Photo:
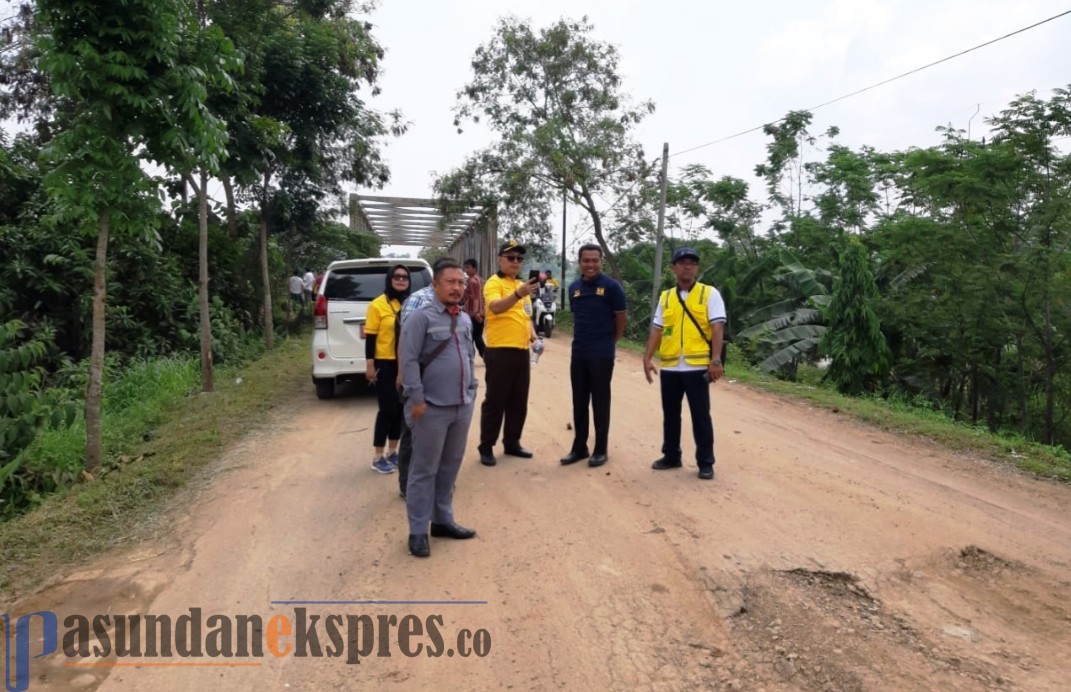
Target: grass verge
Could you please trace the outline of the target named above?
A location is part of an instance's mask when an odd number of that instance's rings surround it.
[[[914,406],[906,402],[876,398],[848,397],[817,383],[816,370],[801,368],[801,382],[786,382],[756,370],[747,365],[740,353],[730,344],[725,376],[760,390],[788,398],[802,400],[831,411],[847,414],[887,431],[925,437],[952,450],[976,455],[1009,465],[1042,478],[1071,482],[1071,454],[1062,448],[1030,441],[1018,434],[1004,432],[996,434],[981,426],[972,426],[952,419],[938,411]],[[645,344],[624,339],[617,344],[620,349],[643,357]]]
[[[308,336],[304,335],[277,342],[276,349],[237,369],[218,368],[215,376],[216,391],[211,394],[195,394],[181,399],[154,416],[153,433],[134,448],[126,450],[119,467],[100,478],[77,484],[70,492],[51,496],[29,513],[0,524],[0,559],[5,568],[0,574],[0,601],[9,602],[14,596],[35,587],[68,566],[140,535],[152,516],[173,494],[230,445],[264,422],[264,414],[296,389],[308,383]],[[159,403],[146,401],[144,409],[153,409]],[[115,421],[118,427],[131,423]]]
[[[995,434],[982,426],[973,426],[950,418],[941,412],[915,406],[907,402],[878,398],[848,397],[818,383],[801,371],[801,377],[815,382],[785,382],[741,364],[742,356],[734,359],[731,355],[726,370],[726,376],[758,389],[786,397],[805,400],[817,406],[836,412],[848,414],[884,430],[922,436],[956,451],[969,453],[1007,464],[1040,477],[1071,483],[1071,454],[1062,448],[1030,441],[1018,434],[1003,432]]]

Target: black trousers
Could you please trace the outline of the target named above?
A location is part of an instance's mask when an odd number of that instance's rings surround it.
[[[378,371],[376,385],[378,404],[378,411],[374,428],[373,447],[384,447],[388,439],[397,441],[400,437],[403,424],[403,410],[396,383],[398,368],[397,361],[374,359],[375,366]]]
[[[589,404],[592,409],[595,433],[593,454],[606,454],[608,447],[608,437],[611,401],[611,383],[614,366],[614,359],[579,357],[573,356],[570,366],[570,376],[572,388],[573,414],[575,436],[571,451],[582,454],[588,452],[589,418],[588,414]]]
[[[472,320],[472,331],[473,341],[478,352],[481,357],[484,357],[486,347],[483,339],[484,321]]]
[[[490,455],[498,439],[500,428],[503,432],[503,443],[506,449],[515,449],[521,446],[521,437],[526,418],[530,383],[530,365],[528,349],[487,347],[484,354],[486,377],[486,392],[481,411],[480,443],[478,449],[479,453]]]
[[[682,400],[686,395],[692,420],[693,435],[695,440],[697,465],[701,468],[712,467],[715,462],[713,447],[713,427],[710,412],[710,385],[704,378],[705,371],[667,371],[663,368],[660,372],[661,395],[663,414],[663,444],[662,451],[665,458],[670,461],[681,460],[682,452],[680,445]]]

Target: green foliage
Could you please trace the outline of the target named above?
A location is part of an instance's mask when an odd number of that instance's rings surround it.
[[[550,209],[567,193],[570,202],[581,207],[590,216],[594,231],[612,271],[617,276],[616,260],[608,244],[595,196],[622,193],[652,171],[640,146],[632,140],[632,130],[655,108],[650,101],[632,105],[623,93],[617,48],[593,38],[594,27],[585,18],[577,22],[563,19],[539,30],[527,22],[512,17],[498,21],[491,40],[475,49],[472,80],[459,91],[454,125],[469,121],[484,124],[500,137],[496,144],[470,157],[460,168],[438,179],[434,187],[447,212],[462,206],[498,206],[501,227],[528,243],[548,240]]]
[[[46,391],[43,386],[45,370],[39,365],[50,347],[51,334],[46,331],[27,337],[24,333],[27,327],[18,320],[0,324],[0,518],[21,504],[31,483],[20,473],[22,452],[32,444],[41,429],[65,430],[69,427],[75,417],[75,408],[67,402],[60,401],[56,391]]]
[[[40,34],[41,68],[47,74],[65,117],[64,128],[49,145],[48,156],[54,167],[46,174],[46,182],[57,203],[61,218],[95,233],[97,221],[106,215],[115,230],[150,234],[157,201],[155,184],[138,163],[138,156],[155,152],[156,160],[205,156],[209,162],[222,155],[226,132],[221,121],[205,111],[207,73],[182,60],[182,41],[193,23],[188,4],[177,0],[129,0],[120,4],[90,0],[37,0],[38,12],[44,31]]]
[[[213,363],[219,365],[241,359],[245,346],[248,341],[249,333],[235,315],[232,309],[217,296],[213,296],[210,305],[210,321],[212,337],[212,355]],[[178,336],[185,349],[192,353],[199,348],[199,335],[193,327],[199,318],[199,306],[197,297],[192,295],[185,309],[185,323],[191,326],[180,329]]]
[[[869,268],[866,251],[858,239],[853,238],[841,255],[839,266],[839,279],[827,310],[827,328],[822,337],[820,347],[822,354],[831,360],[826,376],[841,394],[856,395],[874,391],[880,386],[889,366],[889,350],[873,307],[877,299],[877,288]]]
[[[305,230],[280,233],[278,238],[281,252],[287,259],[288,265],[311,269],[315,272],[324,269],[333,261],[341,259],[376,257],[380,255],[381,241],[378,235],[354,231],[344,224],[328,220],[316,219]]]
[[[418,257],[425,260],[432,265],[439,259],[447,256],[447,252],[444,248],[434,247],[423,247],[418,253]]]
[[[39,426],[44,422],[45,414],[41,401],[42,370],[37,364],[43,357],[47,348],[46,341],[36,340],[17,342],[25,328],[23,323],[17,321],[0,324],[0,468],[31,442]]]
[[[786,250],[780,253],[780,266],[771,278],[780,288],[780,297],[774,302],[754,310],[743,318],[746,328],[737,334],[762,371],[777,372],[788,379],[795,379],[796,370],[801,363],[816,361],[819,344],[826,330],[823,310],[831,301],[830,288],[834,280],[828,271],[807,269]]]
[[[116,359],[109,359],[109,375],[105,378],[104,403],[104,462],[95,476],[99,478],[119,471],[132,460],[130,456],[145,441],[155,436],[155,427],[182,401],[196,392],[200,383],[199,363],[195,357],[183,356],[138,360],[121,367]],[[74,416],[76,409],[71,406],[66,408],[73,422],[70,426],[52,426],[40,433],[8,467],[9,473],[0,485],[0,517],[7,518],[25,511],[53,493],[69,487],[81,479],[85,451],[84,418],[80,415]],[[64,377],[76,390],[89,374],[84,364],[64,373]],[[243,345],[234,351],[243,351],[246,358],[258,355],[259,351]]]

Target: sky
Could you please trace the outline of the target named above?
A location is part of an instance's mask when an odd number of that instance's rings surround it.
[[[1071,0],[753,0],[749,2],[662,0],[656,3],[631,0],[383,0],[370,16],[374,35],[386,49],[380,94],[371,104],[380,110],[400,109],[411,125],[404,136],[389,141],[384,152],[392,170],[390,183],[381,190],[355,190],[361,193],[430,198],[434,177],[461,164],[466,156],[494,141],[488,130],[469,127],[460,136],[452,124],[456,93],[471,77],[470,60],[477,46],[490,40],[497,19],[510,14],[542,27],[560,19],[589,16],[596,39],[614,44],[620,53],[624,90],[636,100],[651,99],[657,108],[634,133],[652,160],[670,143],[670,177],[685,164],[707,165],[715,178],[730,174],[748,181],[757,200],[763,189],[753,170],[764,159],[767,140],[760,131],[691,151],[684,151],[777,120],[789,111],[810,108],[1028,26],[1071,9]],[[1033,90],[1046,99],[1054,88],[1071,85],[1071,14],[989,46],[813,112],[812,133],[822,133],[832,124],[840,127],[839,143],[855,148],[865,144],[886,151],[937,144],[936,126],[947,125],[969,130],[975,139],[986,133],[985,121],[1018,95]],[[570,208],[569,243],[589,224]]]

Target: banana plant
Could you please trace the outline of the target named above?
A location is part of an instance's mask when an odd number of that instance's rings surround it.
[[[762,359],[757,366],[765,372],[780,372],[793,380],[798,363],[816,359],[818,346],[826,330],[824,310],[832,300],[833,275],[826,270],[805,268],[791,253],[782,250],[779,257],[781,264],[772,279],[783,288],[788,297],[755,310],[744,317],[743,322],[748,326],[737,335],[739,340],[750,341],[755,353]]]

